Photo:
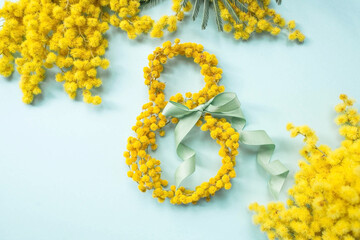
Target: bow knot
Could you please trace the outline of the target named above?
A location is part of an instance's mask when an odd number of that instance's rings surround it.
[[[277,197],[282,187],[289,172],[289,170],[278,160],[271,162],[270,161],[275,148],[275,145],[265,131],[260,130],[256,131],[242,131],[246,124],[246,120],[241,110],[239,101],[235,93],[228,92],[219,94],[205,103],[200,105],[193,109],[191,109],[179,103],[171,101],[167,104],[163,111],[163,114],[168,117],[170,116],[179,118],[179,122],[175,128],[175,136],[176,150],[178,155],[183,161],[176,171],[175,176],[175,182],[177,187],[179,187],[182,181],[189,176],[195,171],[195,151],[191,148],[182,143],[183,140],[203,114],[204,113],[210,113],[213,117],[224,118],[229,118],[233,128],[240,133],[240,137],[239,141],[244,144],[248,145],[261,146],[257,155],[257,161],[270,175],[269,187],[272,194]]]
[[[193,109],[193,111],[199,111],[203,113],[207,111],[204,110],[209,106],[210,102],[209,102],[202,104]],[[191,109],[190,111],[192,111]]]

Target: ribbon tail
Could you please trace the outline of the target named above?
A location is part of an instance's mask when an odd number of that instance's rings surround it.
[[[240,142],[246,145],[257,146],[261,146],[257,155],[257,163],[262,166],[264,170],[270,174],[270,179],[268,184],[271,192],[274,197],[278,198],[280,192],[284,184],[288,174],[289,170],[278,160],[270,162],[275,149],[275,145],[265,131],[259,130],[257,131],[247,131],[241,132],[240,137]]]
[[[269,186],[270,191],[274,198],[278,199],[280,193],[283,187],[289,172],[289,170],[285,170],[283,174],[277,175],[272,175],[268,183],[268,188]]]
[[[183,180],[184,180],[189,176],[195,171],[195,151],[191,148],[182,143],[183,140],[190,131],[195,125],[200,118],[203,113],[196,111],[198,112],[193,112],[185,117],[180,119],[175,129],[175,138],[177,155],[184,161],[177,169],[175,175],[175,181],[176,187],[179,187]]]
[[[177,152],[178,155],[183,161],[180,165],[176,170],[175,175],[175,182],[177,189],[183,181],[184,180],[195,172],[195,156],[196,154],[194,150],[187,146],[182,143],[178,145]]]

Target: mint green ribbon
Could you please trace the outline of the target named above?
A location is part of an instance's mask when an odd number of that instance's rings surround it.
[[[195,172],[195,151],[191,148],[182,143],[184,139],[204,113],[208,113],[217,118],[226,118],[230,119],[231,125],[236,131],[240,133],[240,142],[246,145],[259,146],[259,150],[257,156],[257,162],[264,170],[270,174],[270,179],[268,183],[272,195],[277,198],[283,186],[289,171],[279,160],[271,161],[272,155],[275,149],[275,145],[265,131],[261,130],[251,131],[242,131],[246,124],[246,120],[241,110],[239,101],[235,93],[228,92],[219,94],[205,103],[193,109],[191,109],[179,103],[171,101],[167,104],[163,111],[163,115],[179,118],[179,121],[175,128],[175,141],[177,154],[183,161],[177,169],[175,175],[175,183],[178,188],[183,180]]]

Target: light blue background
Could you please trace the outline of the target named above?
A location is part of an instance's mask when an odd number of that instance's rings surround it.
[[[300,29],[307,37],[305,44],[296,44],[287,41],[285,34],[275,38],[265,34],[253,36],[249,42],[235,41],[231,35],[217,32],[212,17],[206,31],[200,31],[200,19],[194,23],[188,18],[180,24],[176,34],[168,34],[162,39],[141,38],[135,41],[129,40],[123,32],[113,29],[107,33],[110,43],[106,56],[111,60],[111,68],[101,73],[104,86],[95,91],[103,97],[103,104],[99,106],[86,105],[80,98],[75,101],[70,100],[64,91],[62,84],[55,82],[53,73],[41,84],[43,94],[35,100],[33,105],[26,105],[21,102],[22,94],[18,86],[19,76],[16,72],[10,79],[0,78],[0,240],[90,240],[94,239],[115,240],[150,239],[205,239],[209,240],[226,239],[267,239],[251,221],[251,214],[246,208],[254,200],[264,204],[273,200],[266,186],[267,178],[255,162],[255,149],[242,147],[236,168],[238,176],[233,181],[233,188],[229,191],[221,190],[209,203],[203,202],[195,206],[173,206],[167,202],[160,204],[151,197],[151,193],[142,194],[134,182],[126,176],[127,167],[122,156],[128,136],[132,134],[131,127],[147,98],[147,89],[143,83],[143,67],[147,65],[147,55],[164,41],[180,37],[183,43],[189,41],[203,44],[206,50],[218,57],[219,65],[224,71],[222,82],[228,91],[236,91],[248,120],[248,129],[265,129],[277,145],[275,157],[282,160],[292,171],[284,189],[289,189],[293,182],[292,178],[300,158],[298,151],[302,145],[302,139],[291,139],[285,128],[286,122],[293,122],[298,125],[307,124],[316,130],[321,142],[336,148],[341,140],[337,133],[338,129],[333,120],[336,115],[333,109],[341,92],[360,100],[360,50],[359,46],[360,30],[360,2],[356,0],[340,1],[288,0],[275,9],[288,20],[295,19]],[[169,62],[161,79],[167,82],[166,93],[168,97],[178,92],[198,91],[203,85],[199,66],[184,58],[178,58]],[[216,154],[219,148],[207,134],[194,129],[187,143],[198,152],[198,171],[186,182],[186,186],[194,186],[214,175],[220,165],[220,157]],[[172,183],[175,169],[179,163],[173,143],[173,131],[169,131],[167,137],[159,140],[159,150],[153,155],[162,161],[163,174]],[[158,19],[164,12],[171,13],[169,0],[145,12]],[[281,200],[286,200],[286,190],[281,193]]]

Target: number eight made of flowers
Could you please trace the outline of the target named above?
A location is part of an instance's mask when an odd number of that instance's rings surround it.
[[[186,43],[180,44],[180,40],[176,39],[174,44],[168,41],[148,56],[149,66],[144,68],[145,83],[149,89],[149,102],[143,105],[143,110],[137,118],[137,122],[132,128],[136,136],[128,138],[127,147],[124,156],[129,167],[128,176],[138,183],[138,187],[140,191],[154,190],[152,196],[162,202],[169,197],[171,204],[181,204],[196,203],[203,198],[209,200],[218,191],[224,187],[228,191],[231,187],[230,179],[236,176],[234,168],[240,143],[261,146],[256,160],[270,175],[269,187],[272,193],[277,196],[286,178],[288,171],[278,160],[270,162],[275,146],[264,131],[242,131],[245,125],[245,119],[241,111],[239,102],[235,94],[224,92],[224,86],[218,85],[222,72],[217,66],[218,62],[215,56],[204,51],[203,46],[195,43]],[[182,187],[181,182],[195,171],[195,151],[181,141],[195,125],[199,127],[204,131],[209,131],[211,136],[220,146],[219,154],[222,159],[222,165],[215,176],[198,186],[193,190]],[[204,77],[205,87],[196,93],[186,93],[185,96],[179,93],[171,97],[169,102],[165,100],[165,83],[159,80],[160,74],[163,70],[163,65],[170,59],[178,55],[182,55],[195,60],[193,61],[201,66],[201,73]],[[156,136],[165,136],[164,127],[168,124],[176,124],[175,133],[175,142],[178,155],[183,161],[178,168],[175,175],[175,184],[167,188],[168,181],[161,177],[161,162],[151,156],[151,152],[158,148]]]

